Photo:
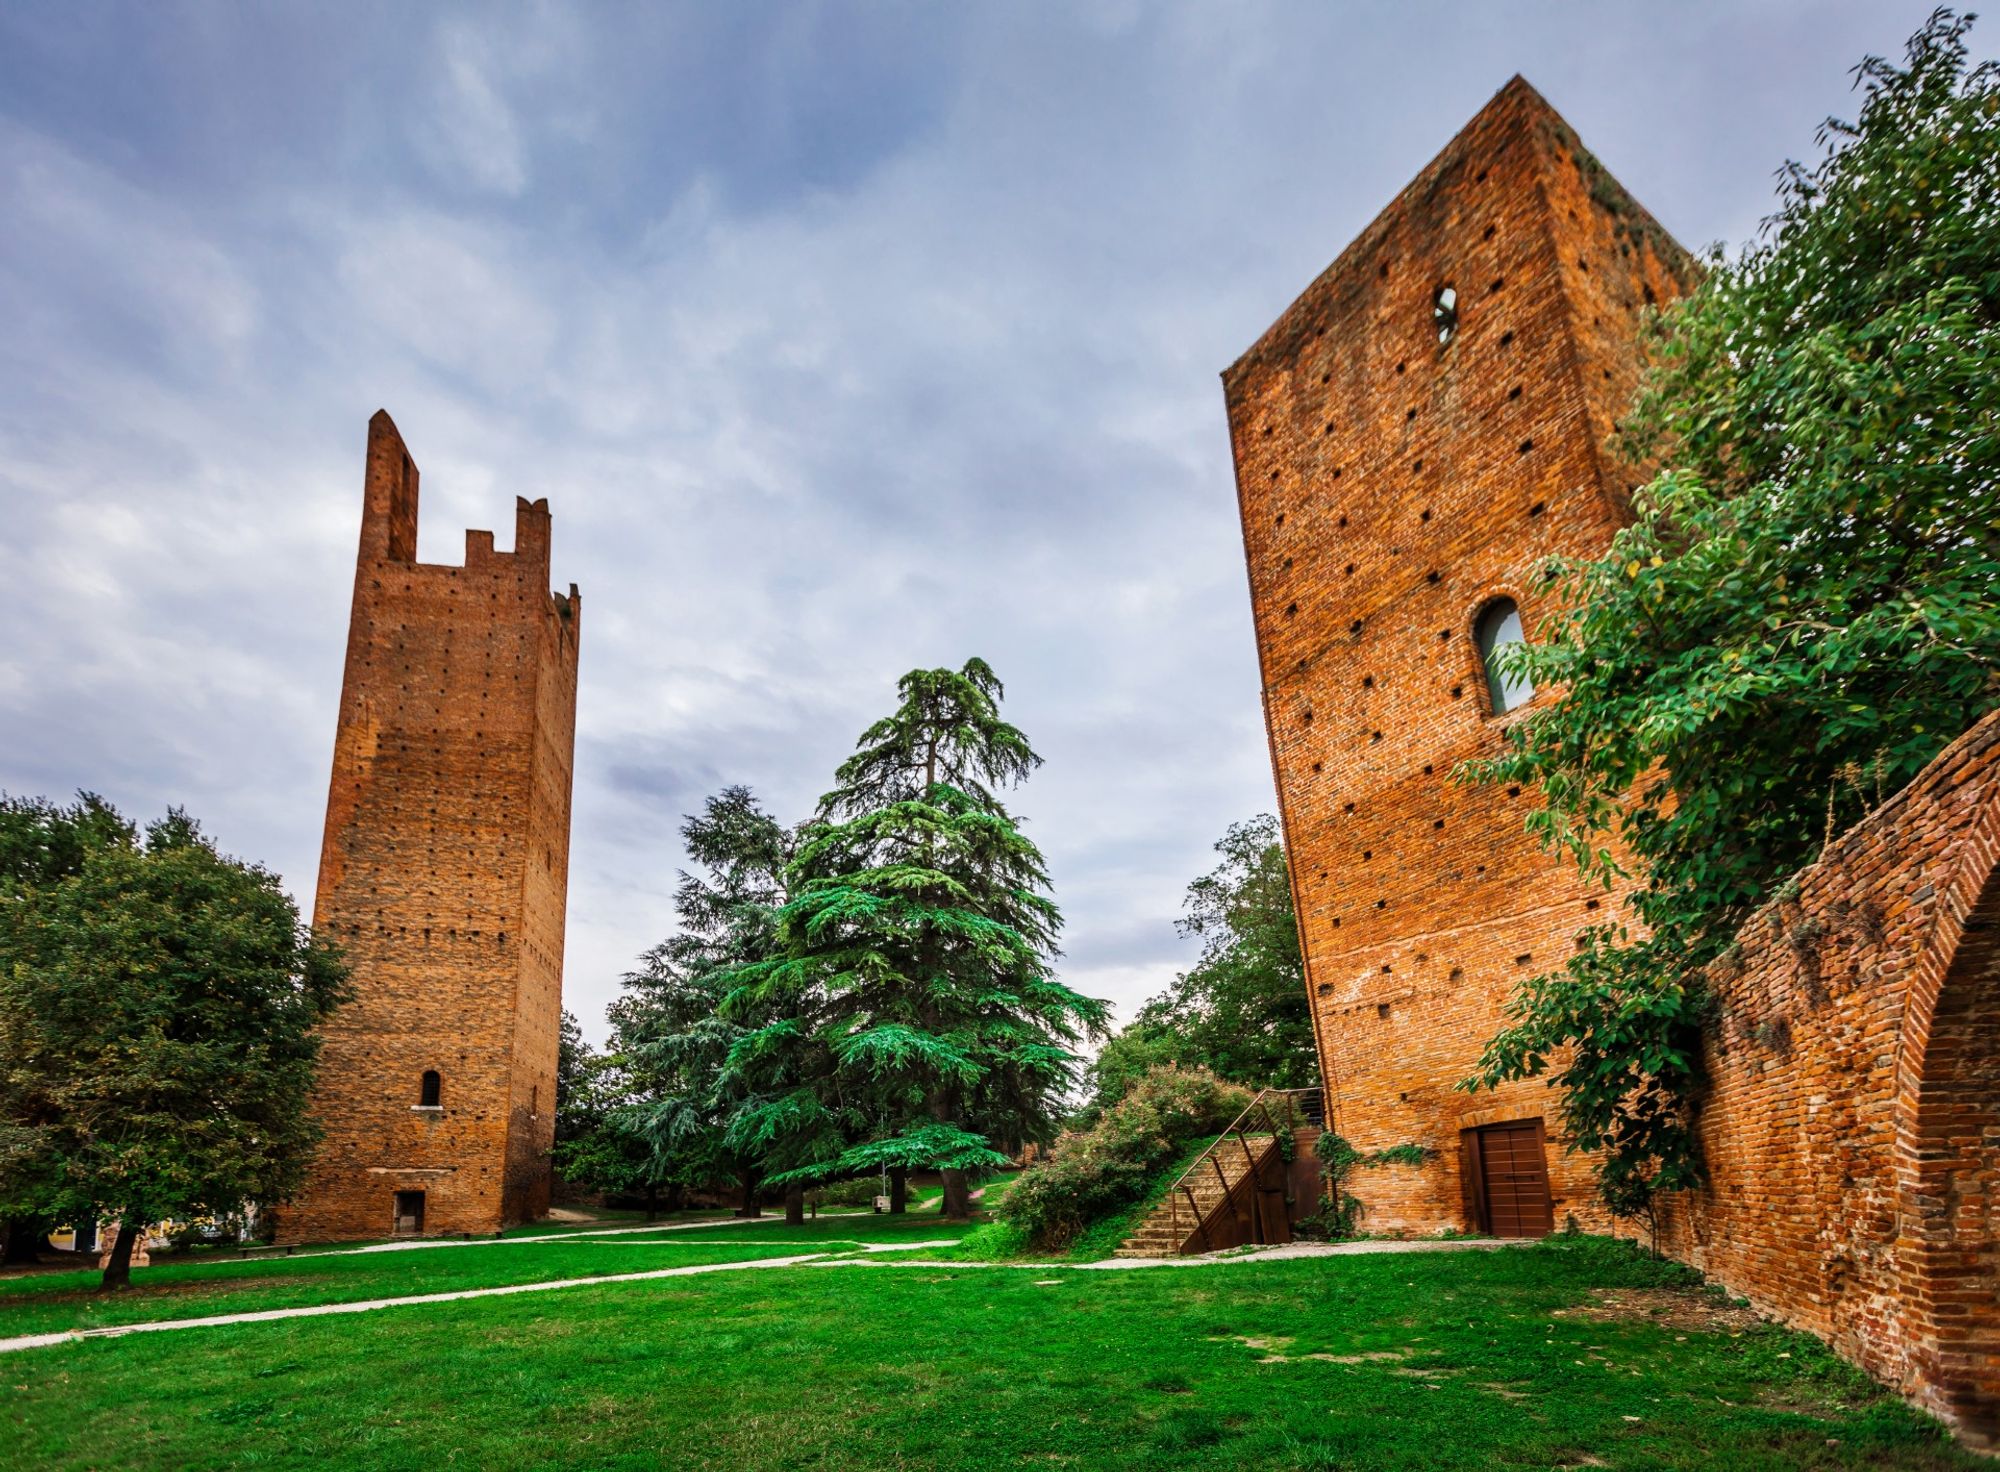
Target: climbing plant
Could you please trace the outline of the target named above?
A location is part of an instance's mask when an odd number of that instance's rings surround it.
[[[1466,1088],[1554,1072],[1574,1148],[1604,1152],[1599,1185],[1615,1213],[1645,1215],[1656,1192],[1694,1185],[1701,1174],[1692,1128],[1705,968],[1745,918],[1837,832],[1911,777],[1955,735],[2000,701],[2000,146],[2000,69],[1968,62],[1967,18],[1941,9],[1910,39],[1904,64],[1871,57],[1858,66],[1859,120],[1827,122],[1817,165],[1788,164],[1764,235],[1732,260],[1716,255],[1701,286],[1653,322],[1648,376],[1621,432],[1632,463],[1664,467],[1635,496],[1633,521],[1600,557],[1554,561],[1541,575],[1554,615],[1504,665],[1566,695],[1513,726],[1506,751],[1461,773],[1471,780],[1538,787],[1530,831],[1604,883],[1633,878],[1624,916],[1586,930],[1564,967],[1526,982]]]
[[[1317,1212],[1294,1223],[1295,1234],[1307,1238],[1345,1239],[1355,1235],[1364,1204],[1345,1187],[1346,1178],[1365,1161],[1364,1155],[1342,1136],[1329,1129],[1321,1133],[1314,1145],[1315,1156],[1320,1163],[1322,1194]]]

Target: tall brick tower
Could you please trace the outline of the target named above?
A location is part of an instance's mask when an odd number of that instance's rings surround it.
[[[1549,694],[1490,688],[1480,642],[1533,630],[1544,611],[1530,572],[1547,553],[1597,553],[1626,518],[1631,477],[1604,448],[1640,369],[1636,328],[1643,308],[1692,284],[1693,262],[1596,162],[1548,103],[1515,77],[1224,375],[1269,734],[1332,1124],[1363,1152],[1419,1145],[1424,1163],[1375,1163],[1349,1175],[1371,1230],[1480,1229],[1531,1236],[1574,1215],[1598,1222],[1586,1163],[1563,1153],[1553,1095],[1538,1082],[1470,1096],[1454,1090],[1503,1021],[1503,1004],[1519,979],[1561,964],[1579,929],[1612,903],[1523,834],[1532,794],[1454,784],[1456,764],[1500,749],[1506,725]]]
[[[492,532],[468,531],[463,568],[417,563],[418,471],[387,412],[370,420],[360,543],[317,897],[316,924],[342,944],[352,967],[355,997],[327,1022],[314,1109],[327,1134],[305,1191],[279,1215],[283,1240],[332,1240],[403,1233],[492,1232],[547,1210],[559,1028],[580,598],[549,593],[550,516],[546,501],[517,500],[514,551],[495,552]]]

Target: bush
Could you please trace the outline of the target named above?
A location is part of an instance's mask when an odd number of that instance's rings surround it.
[[[871,1175],[833,1183],[809,1189],[806,1194],[807,1201],[819,1207],[872,1207],[876,1195],[887,1193],[879,1177]]]
[[[1025,1170],[999,1208],[999,1217],[1022,1232],[1032,1246],[1041,1251],[1062,1251],[1087,1225],[1139,1199],[1156,1172],[1198,1138],[1218,1132],[1250,1103],[1251,1093],[1204,1070],[1163,1066],[1149,1070],[1087,1130],[1066,1134],[1057,1141],[1050,1156]]]

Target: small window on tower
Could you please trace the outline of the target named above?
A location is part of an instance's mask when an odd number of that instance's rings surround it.
[[[1516,708],[1533,698],[1534,686],[1524,673],[1502,670],[1495,656],[1507,646],[1525,642],[1519,609],[1512,599],[1501,598],[1487,605],[1480,614],[1475,627],[1476,642],[1489,693],[1491,713],[1496,716]]]
[[[1449,344],[1455,335],[1458,323],[1458,301],[1455,289],[1448,285],[1439,289],[1434,300],[1433,320],[1440,346]]]
[[[420,1107],[433,1108],[441,1106],[441,1076],[437,1070],[427,1070],[422,1074],[420,1088]]]

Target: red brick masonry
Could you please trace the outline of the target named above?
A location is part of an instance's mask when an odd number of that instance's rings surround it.
[[[1711,970],[1717,1013],[1705,1054],[1712,1086],[1699,1115],[1711,1186],[1670,1206],[1661,1245],[1767,1311],[1810,1331],[1982,1443],[2000,1438],[2000,945],[2000,712],[1975,725],[1900,793],[1836,841],[1788,894],[1767,906],[1742,929],[1737,949]]]
[[[1474,1226],[1483,1199],[1471,1189],[1478,1127],[1533,1120],[1545,1128],[1550,1223],[1606,1227],[1586,1158],[1566,1153],[1550,1091],[1540,1080],[1459,1093],[1520,979],[1558,966],[1580,929],[1618,905],[1523,832],[1533,794],[1453,783],[1456,763],[1499,750],[1510,715],[1492,711],[1473,635],[1478,614],[1496,596],[1516,600],[1531,638],[1540,614],[1530,570],[1547,553],[1597,554],[1626,519],[1632,474],[1604,446],[1639,372],[1638,316],[1692,284],[1694,266],[1525,82],[1514,78],[1224,375],[1265,708],[1331,1124],[1365,1153],[1416,1145],[1348,1177],[1374,1232],[1426,1232]],[[1994,884],[1999,716],[1969,732],[1903,793],[1835,844],[1789,898],[1760,913],[1713,982],[1719,1005],[1702,1126],[1713,1187],[1669,1208],[1663,1245],[1768,1310],[1813,1332],[1977,1439],[2000,1436],[2000,908]],[[1433,306],[1444,286],[1456,293],[1456,328],[1441,342]],[[1532,1162],[1527,1130],[1507,1138]]]
[[[1514,599],[1531,634],[1542,612],[1530,573],[1547,554],[1596,554],[1627,519],[1631,476],[1603,448],[1639,373],[1638,324],[1647,304],[1680,294],[1695,271],[1685,254],[1608,175],[1537,92],[1515,77],[1224,375],[1267,721],[1330,1114],[1336,1128],[1364,1153],[1413,1145],[1430,1152],[1425,1164],[1373,1164],[1349,1177],[1373,1232],[1430,1232],[1473,1225],[1472,1191],[1460,1164],[1465,1130],[1512,1121],[1558,1123],[1539,1081],[1474,1095],[1459,1092],[1519,980],[1559,964],[1579,930],[1615,903],[1523,832],[1533,794],[1452,782],[1457,763],[1500,750],[1511,714],[1492,710],[1473,630],[1493,599]],[[1553,1128],[1545,1152],[1554,1224],[1572,1215],[1601,1228],[1588,1162],[1565,1153]],[[1456,329],[1441,342],[1434,307],[1442,287],[1456,294]]]
[[[279,1215],[282,1241],[389,1236],[399,1193],[423,1193],[422,1232],[488,1232],[548,1209],[565,909],[580,599],[549,592],[550,518],[546,501],[517,501],[514,551],[496,552],[492,532],[468,531],[462,568],[416,562],[418,472],[388,414],[370,420],[364,513],[314,922],[346,948],[358,994],[321,1029],[325,1045],[313,1108],[328,1132],[305,1192]],[[436,1105],[424,1101],[425,1073],[439,1075]]]

